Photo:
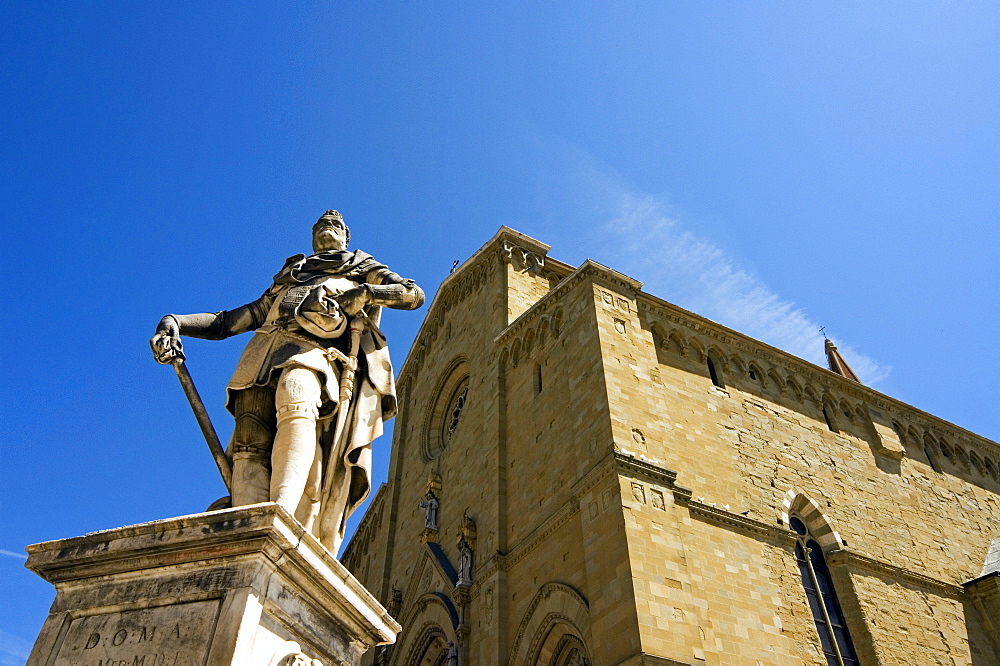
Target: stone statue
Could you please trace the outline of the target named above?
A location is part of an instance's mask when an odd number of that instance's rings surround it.
[[[323,666],[321,661],[312,659],[302,652],[293,654],[287,656],[280,662],[281,666]]]
[[[458,666],[459,662],[458,657],[458,648],[453,641],[448,641],[448,646],[444,661],[442,666]]]
[[[459,551],[459,559],[458,586],[470,586],[472,583],[472,567],[473,551],[464,536],[460,540],[458,545]]]
[[[401,277],[363,251],[347,251],[350,232],[339,212],[329,209],[312,228],[313,254],[291,256],[259,299],[235,309],[222,312],[163,316],[150,343],[158,363],[170,363],[182,353],[179,335],[216,340],[255,330],[227,387],[227,409],[236,417],[235,429],[227,452],[232,461],[231,503],[234,507],[272,500],[287,509],[334,554],[343,539],[346,519],[370,492],[371,442],[383,432],[383,423],[396,414],[394,379],[385,338],[378,327],[381,308],[414,309],[423,304],[424,294],[413,281]]]
[[[325,666],[319,659],[313,659],[301,651],[300,643],[293,641],[287,641],[279,646],[271,660],[267,662],[273,666]]]
[[[432,490],[427,492],[426,499],[420,502],[420,507],[425,509],[425,529],[438,531],[437,514],[439,503]]]

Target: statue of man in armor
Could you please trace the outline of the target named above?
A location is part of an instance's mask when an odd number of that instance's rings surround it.
[[[339,212],[330,209],[319,218],[312,230],[313,254],[291,256],[259,299],[235,309],[214,313],[164,316],[150,342],[156,361],[170,364],[182,350],[179,335],[216,340],[255,330],[227,387],[227,409],[235,416],[235,428],[227,453],[232,462],[231,504],[237,506],[273,501],[287,509],[333,553],[340,547],[347,517],[367,496],[371,487],[371,442],[383,432],[383,423],[396,414],[394,380],[386,341],[378,327],[381,308],[416,309],[424,302],[424,294],[413,281],[401,277],[363,251],[347,251],[350,232]]]

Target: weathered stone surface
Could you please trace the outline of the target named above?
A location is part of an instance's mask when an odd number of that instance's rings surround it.
[[[27,663],[60,666],[180,666],[188,664],[274,666],[297,654],[323,666],[354,664],[369,647],[394,641],[399,628],[390,616],[344,567],[278,504],[268,503],[129,526],[30,546],[27,567],[55,585],[58,593]]]
[[[130,611],[115,611],[72,618],[65,637],[58,646],[54,666],[71,666],[91,664],[129,665],[203,663],[207,655],[219,608],[219,600],[175,604]]]

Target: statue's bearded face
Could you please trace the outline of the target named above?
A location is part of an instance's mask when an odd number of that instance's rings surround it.
[[[347,227],[340,218],[323,216],[313,227],[313,237],[312,241],[314,252],[346,250],[348,237]]]

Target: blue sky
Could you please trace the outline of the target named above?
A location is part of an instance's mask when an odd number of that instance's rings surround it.
[[[51,586],[22,568],[25,544],[198,511],[225,492],[171,370],[152,362],[146,343],[160,315],[232,308],[258,296],[286,256],[309,248],[309,226],[325,208],[339,208],[352,228],[353,242],[433,293],[455,259],[466,259],[504,223],[552,245],[552,256],[576,264],[589,257],[645,282],[647,291],[811,360],[822,362],[822,325],[867,384],[991,439],[1000,438],[994,407],[998,286],[996,222],[1000,216],[1000,14],[993,3],[652,3],[219,3],[11,3],[0,4],[2,192],[5,240],[2,342],[4,471],[0,539],[0,666],[22,662],[54,596]],[[232,426],[222,405],[223,387],[246,340],[188,343],[189,366],[225,440]],[[385,324],[399,365],[423,317],[421,313],[389,313]],[[383,476],[389,441],[377,442],[377,474]]]

